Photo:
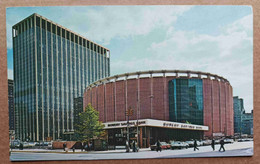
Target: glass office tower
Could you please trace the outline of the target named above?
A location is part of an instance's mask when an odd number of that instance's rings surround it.
[[[26,140],[37,141],[61,139],[67,134],[71,134],[74,130],[73,123],[73,98],[82,96],[87,85],[97,80],[101,79],[110,75],[110,57],[109,50],[73,32],[68,29],[49,20],[37,14],[33,14],[12,27],[13,43],[14,65],[14,96],[16,123],[16,137],[22,140]]]
[[[178,122],[195,124],[199,125],[203,125],[203,86],[202,79],[174,79],[170,81],[169,82],[169,108],[170,120],[173,121]]]

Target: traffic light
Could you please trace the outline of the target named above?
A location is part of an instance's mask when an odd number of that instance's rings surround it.
[[[133,114],[133,109],[130,109],[130,111],[129,115],[132,116]]]
[[[133,109],[129,108],[131,109],[127,109],[126,112],[126,116],[132,116],[133,114]]]

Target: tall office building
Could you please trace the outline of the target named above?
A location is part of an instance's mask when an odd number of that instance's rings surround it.
[[[234,98],[233,96],[233,101],[234,117],[234,133],[238,133],[241,134],[242,132],[242,116],[245,111],[244,108],[243,99],[238,97],[239,96],[235,96]]]
[[[14,99],[13,92],[13,80],[9,79],[8,80],[8,100],[9,116],[9,132],[12,131],[14,132],[15,128],[15,119],[14,115],[15,117],[14,112],[14,104],[13,97]]]
[[[241,124],[242,128],[241,128],[242,134],[254,135],[253,134],[253,111],[252,109],[251,113],[243,113],[242,116],[242,126]]]
[[[75,97],[83,96],[83,92],[87,85],[99,79],[101,79],[110,75],[110,55],[108,49],[89,40],[80,35],[37,14],[33,14],[12,27],[14,63],[14,97],[16,121],[16,134],[19,139],[24,140],[42,141],[48,139],[57,139],[64,138],[65,134],[73,133],[74,129],[73,124],[73,101]]]

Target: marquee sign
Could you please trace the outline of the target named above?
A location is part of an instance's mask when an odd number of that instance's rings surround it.
[[[199,130],[205,131],[209,130],[208,126],[198,125],[182,123],[166,121],[150,119],[143,119],[141,120],[133,120],[129,121],[129,127],[136,127],[137,125],[141,127],[143,126],[156,127],[166,128],[177,129],[197,130]],[[104,129],[108,129],[121,128],[127,127],[127,121],[119,121],[117,122],[112,122],[102,123],[105,125]]]

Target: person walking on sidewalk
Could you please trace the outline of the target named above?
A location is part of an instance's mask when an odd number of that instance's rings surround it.
[[[215,141],[216,140],[212,139],[211,146],[213,150],[214,152],[215,150]]]
[[[65,152],[66,147],[66,143],[63,143],[63,149]]]
[[[194,143],[194,151],[196,151],[196,149],[199,150],[197,146],[199,146],[197,144],[197,140],[195,138]]]
[[[84,144],[85,143],[81,142],[81,151],[85,150],[84,149]]]
[[[160,151],[161,153],[161,144],[159,140],[157,140],[156,146],[156,150],[157,152]]]
[[[133,143],[133,152],[136,152],[136,144],[134,140]]]
[[[224,139],[221,139],[220,141],[220,145],[221,145],[219,150],[220,152],[222,148],[224,153],[225,152],[224,143]]]
[[[128,140],[126,140],[126,152],[129,152],[130,151],[129,144]]]

